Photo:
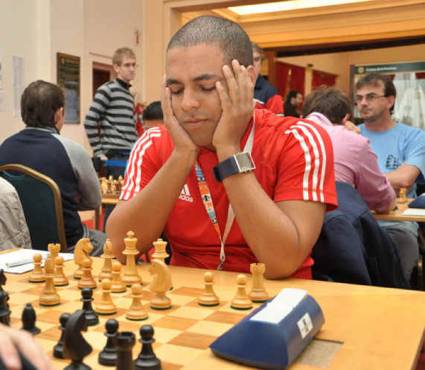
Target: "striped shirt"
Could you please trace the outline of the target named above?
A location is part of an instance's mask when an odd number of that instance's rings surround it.
[[[318,202],[327,204],[329,209],[335,208],[337,201],[334,176],[332,145],[327,133],[318,125],[291,117],[279,117],[268,110],[259,109],[255,111],[255,131],[252,155],[256,168],[254,172],[259,183],[270,199],[277,203],[284,201],[299,200]],[[168,217],[165,232],[173,249],[172,264],[212,269],[217,268],[220,260],[220,241],[203,205],[194,169],[191,170]],[[174,146],[171,136],[165,127],[155,127],[146,131],[135,145],[129,159],[125,181],[121,194],[121,200],[130,200],[144,188],[167,161],[173,150]],[[218,163],[217,153],[200,147],[198,162],[202,169],[212,197],[220,229],[224,231],[229,203],[223,183],[219,182],[214,178],[213,169]],[[224,270],[248,272],[250,263],[256,262],[256,258],[247,244],[236,219],[226,241],[226,257]],[[313,261],[308,257],[295,276],[306,277]],[[242,138],[241,147],[243,147],[250,131],[250,127]]]
[[[92,104],[86,116],[84,125],[90,144],[93,149],[95,155],[105,154],[109,150],[130,150],[138,137],[135,126],[134,103],[134,99],[129,90],[129,85],[122,81],[117,79],[106,83],[97,90]]]

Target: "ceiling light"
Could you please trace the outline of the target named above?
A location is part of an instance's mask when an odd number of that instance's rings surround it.
[[[262,13],[268,13],[302,9],[335,5],[341,5],[351,3],[365,2],[371,0],[290,0],[286,1],[281,1],[277,2],[233,7],[227,8],[238,15],[248,15]]]

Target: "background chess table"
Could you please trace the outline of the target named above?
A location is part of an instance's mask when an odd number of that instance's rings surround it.
[[[266,287],[270,294],[274,295],[287,286],[305,289],[315,298],[324,311],[326,321],[317,338],[291,370],[331,369],[346,370],[379,369],[392,370],[414,369],[421,346],[425,319],[425,293],[412,291],[303,280],[288,279],[283,281],[266,281]],[[222,303],[215,307],[200,307],[195,300],[203,289],[203,275],[205,270],[171,267],[174,288],[169,294],[173,305],[171,309],[162,311],[149,309],[149,318],[144,321],[130,321],[125,318],[125,313],[131,302],[130,291],[112,296],[119,310],[115,315],[100,316],[100,324],[89,328],[83,335],[93,347],[93,352],[84,361],[95,369],[107,368],[97,364],[97,354],[105,345],[104,322],[111,317],[119,320],[121,330],[132,330],[139,340],[139,327],[146,323],[153,324],[155,331],[155,352],[162,362],[164,369],[236,369],[242,366],[215,357],[208,347],[213,340],[225,332],[252,310],[240,311],[230,308],[230,302],[236,290],[236,274],[227,272],[214,272],[214,288]],[[11,326],[21,327],[21,313],[25,303],[32,302],[37,312],[37,324],[43,332],[35,337],[50,355],[60,335],[58,318],[62,312],[72,312],[81,307],[80,292],[72,275],[75,269],[74,262],[65,262],[65,270],[71,285],[58,289],[62,302],[59,306],[41,307],[37,304],[43,284],[27,283],[29,273],[21,275],[7,275],[8,280],[5,288],[10,294]],[[146,264],[138,267],[144,282],[144,302],[148,308],[151,293],[146,287],[151,278]],[[97,276],[102,264],[101,259],[94,258],[93,276]],[[62,370],[70,361],[54,359],[55,368]],[[135,359],[141,348],[138,341],[132,353]],[[94,292],[95,297],[101,292],[98,287]]]

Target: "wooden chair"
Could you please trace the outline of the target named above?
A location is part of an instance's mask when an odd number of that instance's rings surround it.
[[[51,178],[23,165],[17,164],[8,164],[0,166],[0,175],[6,180],[13,185],[19,195],[30,234],[33,249],[46,250],[48,243],[60,243],[62,252],[66,252],[67,248],[65,233],[62,202],[61,195],[58,185]]]

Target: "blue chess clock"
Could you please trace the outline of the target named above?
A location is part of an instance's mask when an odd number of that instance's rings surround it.
[[[325,320],[321,309],[315,300],[303,290],[299,289],[288,288],[282,290],[275,298],[259,307],[231,329],[218,338],[209,346],[214,354],[220,357],[246,365],[267,369],[283,369],[290,365],[305,348],[321,328]]]

